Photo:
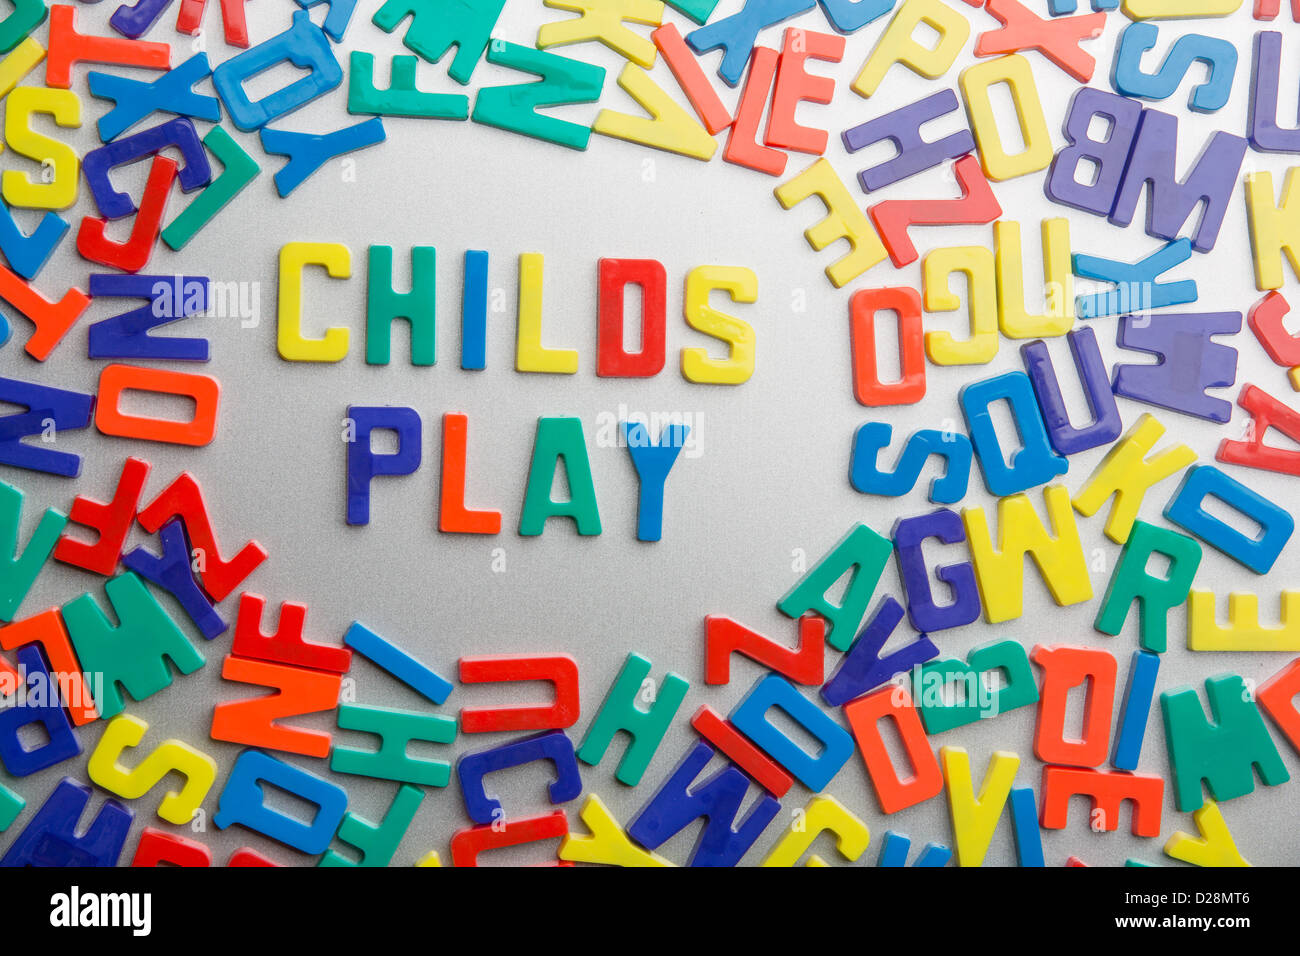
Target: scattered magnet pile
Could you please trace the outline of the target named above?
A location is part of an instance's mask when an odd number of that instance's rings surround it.
[[[610,744],[627,735],[615,779],[639,787],[690,686],[670,671],[642,693],[656,666],[632,652],[577,746],[566,731],[580,724],[579,662],[560,652],[460,658],[459,683],[549,682],[550,703],[445,709],[454,683],[358,621],[336,646],[306,640],[306,606],[286,600],[268,631],[267,599],[244,587],[268,553],[257,541],[224,551],[198,479],[182,472],[149,497],[150,463],[128,456],[107,503],[79,493],[66,514],[49,508],[20,547],[24,493],[0,482],[0,760],[14,779],[75,759],[99,727],[87,764],[30,813],[20,792],[0,784],[1,865],[210,865],[209,847],[180,832],[212,794],[217,828],[245,827],[286,847],[281,861],[241,848],[228,865],[389,865],[428,789],[452,785],[452,762],[409,753],[413,742],[450,747],[461,733],[522,732],[520,740],[460,754],[454,772],[470,824],[450,837],[451,863],[472,866],[489,850],[557,839],[559,864],[673,865],[654,851],[705,817],[690,865],[737,865],[768,831],[796,781],[814,795],[761,856],[764,866],[823,865],[809,847],[828,830],[846,861],[861,859],[871,839],[865,822],[827,792],[857,752],[884,815],[947,794],[952,834],[911,854],[909,837],[889,830],[879,842],[879,865],[980,865],[1006,809],[1022,866],[1045,866],[1040,830],[1067,828],[1071,797],[1091,799],[1093,829],[1117,830],[1127,800],[1134,835],[1160,836],[1166,779],[1138,769],[1172,611],[1185,607],[1190,650],[1300,652],[1300,591],[1280,591],[1280,627],[1261,626],[1256,594],[1232,593],[1224,627],[1213,592],[1192,587],[1206,544],[1260,575],[1268,574],[1295,531],[1291,512],[1176,441],[1156,450],[1166,426],[1146,412],[1125,433],[1116,397],[1223,424],[1232,406],[1208,391],[1235,385],[1240,312],[1158,312],[1197,301],[1197,281],[1159,279],[1214,244],[1250,151],[1300,153],[1300,132],[1276,121],[1282,33],[1261,28],[1254,37],[1246,136],[1216,130],[1192,164],[1178,158],[1178,117],[1145,104],[1171,98],[1195,63],[1206,69],[1187,106],[1212,115],[1227,104],[1239,53],[1211,29],[1178,37],[1154,74],[1141,61],[1160,41],[1160,19],[1229,16],[1242,0],[1091,1],[1049,0],[1044,17],[1017,0],[819,0],[827,30],[786,29],[779,49],[757,45],[761,31],[814,9],[814,0],[746,0],[740,12],[712,20],[716,0],[669,0],[699,27],[681,35],[658,0],[543,0],[579,16],[544,25],[533,48],[492,38],[505,0],[385,0],[372,24],[404,38],[387,90],[375,87],[375,55],[350,53],[346,110],[367,120],[316,135],[271,128],[273,122],[343,85],[335,44],[361,24],[353,0],[331,0],[320,27],[300,0],[283,32],[251,47],[241,0],[220,0],[226,46],[240,50],[213,67],[203,51],[174,66],[171,44],[150,39],[172,0],[140,0],[113,13],[108,37],[78,32],[74,5],[17,0],[0,28],[4,144],[43,166],[37,179],[10,168],[0,180],[0,298],[35,327],[23,349],[44,362],[97,296],[147,302],[88,328],[89,358],[105,361],[96,395],[0,376],[0,400],[26,409],[0,418],[0,465],[76,478],[81,459],[38,438],[89,427],[123,438],[202,447],[216,439],[220,389],[215,377],[124,362],[208,362],[208,340],[149,333],[209,310],[207,277],[142,275],[159,241],[178,252],[262,171],[221,122],[258,135],[264,153],[287,157],[273,181],[285,198],[330,160],[385,141],[385,116],[475,122],[581,150],[595,133],[708,162],[726,132],[722,160],[781,178],[792,151],[819,158],[773,190],[785,210],[817,196],[827,215],[804,233],[816,252],[843,238],[849,250],[824,270],[836,289],[873,274],[849,302],[854,396],[868,408],[923,400],[928,366],[989,364],[1004,338],[1020,339],[1024,369],[970,382],[959,396],[967,431],[927,429],[905,436],[896,468],[879,467],[893,428],[870,420],[855,434],[849,481],[866,496],[907,495],[932,455],[945,461],[928,494],[937,511],[898,519],[888,537],[857,523],[777,602],[798,641],[793,648],[722,615],[704,618],[705,684],[727,685],[734,653],[770,670],[726,716],[703,704],[688,721],[700,737],[624,828],[595,793],[570,812],[521,815],[490,794],[489,774],[541,760],[553,764],[552,805],[583,797],[582,764],[614,763]],[[1300,750],[1300,658],[1256,689],[1232,673],[1207,678],[1208,716],[1194,686],[1159,691],[1176,808],[1192,815],[1197,833],[1174,832],[1163,852],[1196,865],[1244,865],[1219,805],[1289,778],[1275,736]],[[842,131],[849,154],[890,142],[898,155],[857,173],[866,195],[949,163],[961,196],[880,201],[863,212],[825,154],[829,132],[795,122],[798,103],[831,103],[836,84],[806,67],[845,58],[848,35],[889,16],[850,90],[873,103],[896,66],[940,80],[976,31],[974,57],[955,85]],[[1027,554],[1059,606],[1094,598],[1075,515],[1094,516],[1110,503],[1104,533],[1122,548],[1093,623],[1101,635],[1137,634],[1122,689],[1118,658],[1105,648],[990,641],[960,659],[944,658],[931,636],[949,628],[1019,619]],[[1286,331],[1285,271],[1300,271],[1300,192],[1293,168],[1277,196],[1269,172],[1243,175],[1259,300],[1245,318],[1255,340],[1300,391],[1300,338]],[[1041,222],[1047,309],[1034,315],[1026,304],[1020,223],[1004,218],[992,184],[1044,172],[1047,199],[1127,228],[1144,200],[1155,251],[1135,264],[1072,252],[1067,217]],[[213,702],[211,738],[247,747],[229,768],[191,744],[166,739],[136,758],[151,729],[128,711],[208,660],[154,595],[168,592],[206,642],[233,634],[220,671],[227,681],[271,689],[269,696]],[[602,260],[597,375],[656,375],[664,368],[665,269],[653,260]],[[541,418],[519,533],[540,535],[552,518],[571,518],[582,535],[601,531],[579,422]],[[725,360],[683,349],[682,374],[693,383],[740,384],[753,372],[753,329],[708,307],[711,288],[752,303],[758,283],[749,269],[701,265],[686,277],[686,321],[729,345]],[[372,478],[418,469],[421,421],[412,409],[351,407],[346,521],[367,523]],[[370,247],[366,362],[388,364],[393,320],[411,322],[413,364],[433,364],[432,250],[413,249],[413,293],[392,292],[392,248]],[[348,354],[347,328],[306,339],[300,328],[302,267],[351,274],[346,246],[289,242],[282,248],[278,351],[288,361],[334,362]],[[1300,476],[1300,451],[1266,444],[1270,427],[1300,442],[1300,413],[1251,383],[1237,397],[1254,428],[1219,445],[1217,462]],[[995,751],[977,789],[969,754],[934,737],[1034,704],[1034,755],[1046,765],[1038,789],[1017,781],[1018,755]],[[663,533],[665,484],[686,432],[622,423],[641,489],[637,538],[654,541]],[[440,531],[498,535],[502,515],[465,506],[465,415],[445,416]],[[541,256],[521,255],[518,370],[576,372],[576,353],[541,346]],[[602,98],[606,71],[550,48],[599,41],[628,60],[616,82],[646,115],[602,109],[590,128],[537,110]],[[83,175],[100,215],[80,222],[74,245],[83,258],[107,269],[52,301],[31,286],[67,233]],[[31,128],[38,113],[67,128],[84,122],[71,71],[81,63],[158,71],[152,82],[92,69],[89,93],[112,106],[96,119],[102,145],[84,154]],[[339,702],[355,653],[426,699],[419,711]],[[486,252],[465,253],[462,368],[484,368]],[[103,577],[107,604],[90,592],[37,614],[21,605],[51,560]],[[416,89],[416,62],[439,63],[466,88],[481,60],[541,79],[454,95]],[[1028,50],[1081,84],[1064,114],[1065,148],[1054,153]],[[1044,339],[1066,337],[1093,421],[1072,423]],[[119,399],[131,390],[192,397],[196,411],[185,423],[125,413]],[[993,223],[993,245],[918,249],[918,227]],[[348,776],[389,780],[398,788],[380,821],[349,813]],[[1160,359],[1106,368],[1094,331],[1075,320],[1118,316],[1117,346]],[[898,315],[901,379],[880,380],[874,323],[882,311]],[[968,547],[970,560],[937,569],[954,597],[936,602],[922,548],[927,540]],[[1124,15],[1108,91],[1092,86],[1095,42],[1108,18]],[[949,281],[966,276],[970,337],[923,329],[922,315],[962,309]],[[624,349],[622,295],[629,283],[643,290],[643,350]],[[1108,445],[1100,465],[1073,495],[1057,482],[1072,455]],[[378,746],[347,747],[291,718],[323,712]],[[1022,146],[1009,153],[991,102],[999,85],[1012,95]],[[305,75],[256,101],[245,81],[286,62]],[[268,783],[315,807],[309,821],[275,810],[263,799]],[[741,91],[731,112],[696,57],[720,49],[720,80]],[[140,198],[113,187],[113,170],[149,160]],[[998,506],[948,509],[965,497],[974,465]],[[964,106],[969,128],[929,141],[922,128]],[[889,284],[885,259],[898,268],[922,259],[923,290]],[[181,0],[176,32],[198,33],[206,0]],[[1010,456],[989,409],[1009,408],[1020,444]],[[821,745],[811,754],[771,719],[775,708]],[[872,600],[892,556],[906,593]],[[689,109],[646,72],[661,54]],[[368,434],[383,427],[400,433],[397,453],[373,453]],[[173,829],[147,826],[128,849],[133,813],[152,810]],[[882,650],[905,616],[920,636],[889,655]],[[1147,494],[1164,499],[1165,528],[1138,517]],[[551,501],[551,478],[563,460],[572,500]],[[30,235],[13,219],[12,206],[46,211]],[[1074,296],[1074,277],[1113,283],[1113,291]],[[1259,525],[1252,538],[1215,513],[1226,508]],[[85,821],[93,790],[76,775],[139,809],[109,798]],[[1255,19],[1275,19],[1279,0],[1256,0]],[[288,763],[275,753],[320,759],[319,773]],[[157,546],[125,548],[137,523]],[[194,197],[169,219],[173,187]],[[130,219],[126,240],[109,239],[110,222]],[[180,791],[153,793],[170,774],[185,779]],[[901,739],[907,767],[892,758],[887,737]],[[1082,727],[1067,703],[1083,688]],[[828,679],[826,645],[844,655]],[[764,793],[737,821],[752,784]],[[727,766],[699,780],[718,754]]]

